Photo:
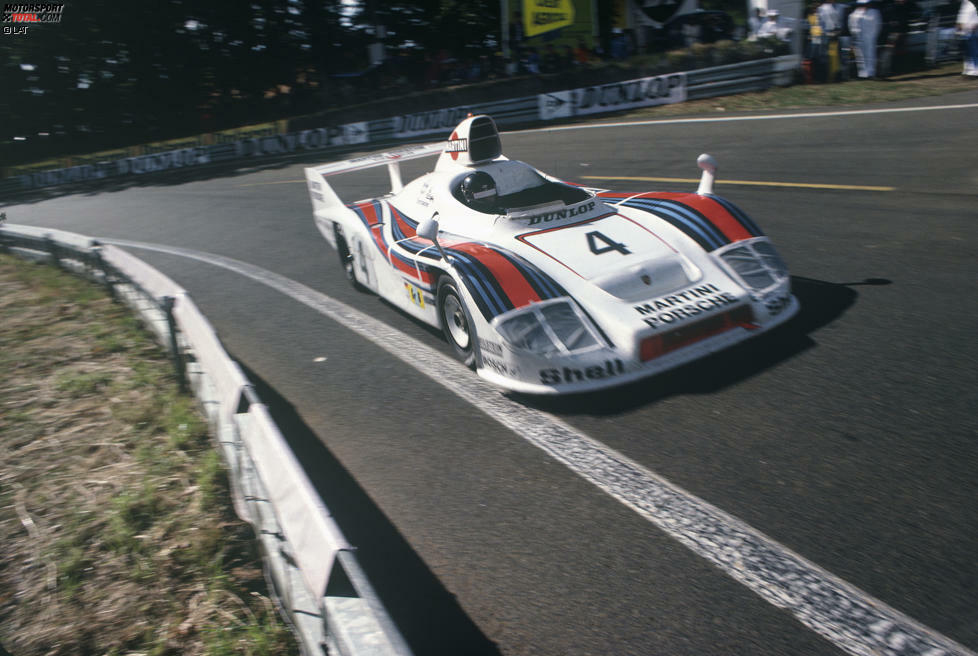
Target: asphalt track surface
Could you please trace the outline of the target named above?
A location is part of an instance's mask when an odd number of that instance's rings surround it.
[[[785,328],[734,350],[654,379],[603,393],[558,400],[486,395],[546,413],[752,527],[818,567],[970,650],[978,650],[978,300],[978,107],[916,112],[613,127],[503,135],[504,152],[571,181],[623,190],[696,187],[593,179],[598,176],[695,178],[695,156],[710,152],[720,161],[717,191],[747,210],[773,239],[790,267],[803,311]],[[269,402],[416,654],[839,654],[842,648],[755,593],[652,523],[443,385],[307,305],[240,273],[187,257],[141,249],[133,251],[187,288]],[[145,242],[233,258],[307,286],[447,355],[442,338],[373,296],[351,290],[314,226],[298,163],[199,180],[66,196],[4,208],[11,222],[54,227],[105,238]],[[352,201],[384,190],[386,171],[337,178],[339,195]],[[725,185],[724,180],[891,187],[892,191]],[[976,92],[886,107],[976,103]],[[405,180],[434,162],[405,164]]]

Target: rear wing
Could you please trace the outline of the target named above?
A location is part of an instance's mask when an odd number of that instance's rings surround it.
[[[387,165],[391,183],[391,193],[398,193],[403,187],[400,170],[400,163],[404,161],[442,154],[448,142],[439,142],[430,144],[410,145],[388,152],[374,154],[343,161],[330,163],[316,167],[305,167],[305,175],[315,215],[324,217],[327,212],[335,212],[347,209],[325,178],[330,176]]]

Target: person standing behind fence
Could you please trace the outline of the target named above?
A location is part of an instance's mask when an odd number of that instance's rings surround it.
[[[906,50],[907,34],[910,29],[911,20],[920,13],[915,0],[896,0],[883,11],[884,25],[886,33],[883,38],[883,44],[878,67],[880,76],[887,77],[892,73],[902,72],[909,67],[908,56]]]
[[[834,0],[825,0],[818,8],[816,13],[823,35],[827,64],[827,77],[830,82],[837,80],[840,71],[848,62],[842,63],[842,55],[840,45],[840,37],[843,26],[843,18],[841,10]]]
[[[790,29],[782,27],[779,21],[780,14],[778,10],[769,10],[767,13],[767,19],[762,25],[758,31],[757,36],[760,39],[769,38],[773,37],[782,41],[786,41],[790,40]]]
[[[756,7],[753,14],[748,18],[749,38],[756,39],[761,26],[765,22],[764,13],[764,9],[760,7]]]
[[[963,75],[970,77],[978,77],[978,8],[969,0],[963,0],[956,21],[957,32],[962,35],[965,41],[965,51]]]
[[[817,82],[825,82],[827,78],[827,62],[825,45],[826,41],[820,22],[817,16],[817,10],[813,10],[807,16],[804,24],[805,28],[803,44],[805,44],[804,49],[803,70],[805,74],[806,83]]]
[[[865,79],[874,78],[876,74],[876,57],[877,41],[881,29],[882,19],[880,12],[866,0],[858,0],[857,9],[853,11],[849,18],[849,26],[853,41],[853,48],[856,56],[857,70],[858,77]]]

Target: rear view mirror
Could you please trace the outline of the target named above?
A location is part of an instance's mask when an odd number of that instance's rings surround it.
[[[432,217],[419,223],[416,230],[416,235],[429,241],[436,242],[439,229],[439,223],[436,218]]]
[[[438,250],[441,257],[446,263],[449,263],[445,252],[438,241],[437,237],[439,230],[439,223],[437,219],[438,213],[436,212],[432,217],[419,223],[416,230],[416,235],[422,238],[433,242]]]

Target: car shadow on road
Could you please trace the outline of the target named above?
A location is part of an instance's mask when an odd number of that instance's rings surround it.
[[[349,543],[355,547],[358,561],[388,613],[415,654],[498,656],[498,649],[462,610],[455,597],[446,589],[386,516],[302,419],[294,407],[255,373],[242,364],[242,369],[263,403],[267,405],[274,420]]]
[[[802,304],[799,313],[785,324],[765,334],[724,351],[657,376],[603,391],[553,397],[510,394],[511,398],[526,405],[558,414],[571,415],[612,415],[631,410],[674,395],[715,393],[758,374],[818,345],[811,335],[837,319],[856,303],[858,294],[853,287],[892,284],[889,280],[872,278],[857,282],[835,283],[797,276],[792,276],[792,291]]]

